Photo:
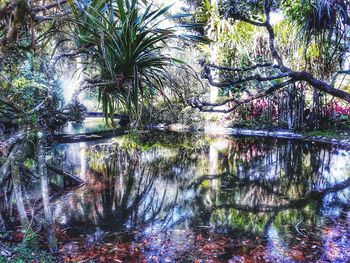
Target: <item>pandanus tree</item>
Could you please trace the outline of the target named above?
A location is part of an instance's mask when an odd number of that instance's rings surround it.
[[[91,2],[86,8],[79,8],[71,1],[72,8],[74,15],[73,23],[75,26],[74,33],[78,49],[84,54],[86,59],[84,63],[85,71],[90,74],[82,88],[98,87],[99,97],[105,117],[111,117],[117,108],[123,108],[135,119],[139,118],[143,105],[150,103],[154,95],[166,97],[167,89],[176,93],[175,85],[169,85],[172,79],[169,73],[169,67],[175,64],[185,64],[169,55],[169,44],[181,38],[200,40],[200,37],[177,34],[173,23],[167,22],[166,14],[172,6],[156,9],[152,4],[142,3],[136,0],[116,0],[112,1],[99,0]]]
[[[25,202],[25,191],[26,183],[38,175],[41,180],[42,197],[48,241],[51,252],[57,252],[57,245],[53,217],[49,200],[49,182],[46,159],[46,147],[55,131],[61,126],[70,121],[79,122],[85,118],[86,108],[75,99],[81,90],[91,87],[98,88],[104,112],[109,118],[118,105],[124,106],[132,116],[139,116],[141,109],[140,105],[146,104],[152,96],[165,94],[167,89],[172,89],[175,85],[166,85],[171,79],[167,68],[174,64],[183,65],[182,61],[174,59],[167,54],[169,41],[175,40],[178,36],[170,25],[164,25],[163,17],[171,6],[156,10],[151,4],[134,0],[94,1],[86,3],[65,0],[41,5],[38,1],[21,1],[13,0],[0,5],[0,179],[1,197],[7,197],[0,200],[10,205],[9,210],[13,210],[11,205],[15,202],[23,230],[32,230],[32,217],[27,213],[30,202]],[[58,61],[63,58],[76,58],[78,55],[83,63],[87,76],[83,85],[76,93],[71,102],[63,106],[60,100],[60,87],[55,69]],[[5,218],[2,217],[4,210],[1,206],[0,215],[0,230],[7,228]],[[74,33],[73,38],[67,37],[70,27]],[[200,37],[181,36],[201,41]],[[32,163],[31,169],[27,169],[28,160]],[[31,57],[33,63],[27,64]]]

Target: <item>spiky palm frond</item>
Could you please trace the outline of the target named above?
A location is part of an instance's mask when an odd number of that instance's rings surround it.
[[[337,38],[344,37],[345,30],[343,21],[344,17],[344,12],[346,12],[336,1],[330,0],[296,0],[298,1],[285,0],[282,7],[286,10],[287,14],[300,30],[300,35],[306,42],[308,45],[313,40],[319,43],[322,43],[330,39],[334,36]]]
[[[109,83],[99,87],[99,96],[105,115],[111,117],[118,105],[124,107],[132,117],[137,118],[140,114],[142,106],[156,94],[165,94],[164,89],[171,80],[166,68],[173,64],[181,62],[166,54],[167,43],[178,37],[173,27],[161,27],[164,15],[172,6],[167,6],[163,8],[154,10],[151,4],[142,5],[136,0],[95,0],[85,10],[81,11],[73,8],[75,16],[73,20],[75,27],[75,36],[77,45],[90,59],[88,66],[94,70],[100,80]]]

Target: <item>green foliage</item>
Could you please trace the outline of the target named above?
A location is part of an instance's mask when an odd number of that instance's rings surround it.
[[[10,63],[6,65],[1,73],[0,78],[0,89],[1,95],[5,96],[13,101],[25,111],[30,110],[43,100],[46,95],[46,89],[49,85],[53,85],[48,80],[45,72],[41,72],[34,64],[39,63],[46,63],[40,59],[34,59],[30,54],[26,54],[27,57],[15,63]],[[54,83],[56,90],[60,90],[60,86],[58,82]],[[36,119],[33,120],[35,123]]]
[[[251,17],[253,19],[257,21],[263,21],[264,17],[263,6],[264,1],[262,0],[249,1],[233,0],[223,0],[220,4],[219,9],[221,14],[225,16],[229,16],[231,15],[235,16],[238,15],[247,17]]]
[[[337,71],[344,52],[346,51],[346,37],[347,39],[346,29],[343,20],[346,13],[342,6],[335,1],[323,0],[299,0],[295,1],[288,0],[283,0],[281,6],[288,22],[295,26],[299,30],[296,40],[301,42],[306,63],[310,65],[308,70],[322,78],[329,77],[333,72]]]
[[[259,216],[251,212],[241,211],[234,209],[218,209],[214,211],[212,221],[217,224],[219,222],[225,222],[229,226],[233,228],[238,232],[237,234],[245,235],[248,233],[255,235],[262,235],[265,226],[269,218],[268,214],[259,215]]]
[[[215,13],[217,10],[217,6],[212,6],[212,5],[210,0],[202,0],[202,1],[198,8],[196,9],[195,16],[196,21],[203,23],[208,23],[210,20],[214,12]]]
[[[172,6],[168,6],[154,11],[152,4],[142,5],[136,0],[118,0],[112,1],[98,0],[92,2],[90,6],[80,13],[71,2],[75,16],[73,20],[75,27],[76,42],[80,50],[87,54],[89,59],[85,66],[95,83],[104,82],[99,87],[99,99],[102,104],[102,108],[106,117],[111,117],[117,108],[124,108],[133,118],[138,119],[142,110],[142,106],[149,103],[155,95],[165,96],[165,89],[172,89],[173,85],[169,85],[172,80],[168,73],[168,68],[174,64],[183,65],[182,61],[176,59],[167,54],[168,44],[179,37],[172,27],[164,27],[164,16]],[[190,40],[191,36],[185,35],[181,37]]]
[[[24,163],[23,162],[25,168],[30,169],[32,169],[37,166],[35,165],[37,164],[35,160],[30,158],[29,158],[25,160]]]
[[[347,131],[347,132],[341,132],[338,130],[324,130],[316,131],[304,132],[303,134],[306,136],[317,136],[329,138],[336,138],[340,140],[348,140],[349,138],[348,132],[349,133],[349,127]]]
[[[343,30],[342,16],[342,12],[347,12],[337,5],[336,1],[325,0],[284,0],[281,7],[285,11],[287,18],[300,28],[301,35],[306,41],[308,43],[314,38],[322,42],[328,36],[333,34],[334,32],[339,31],[338,33]]]
[[[186,107],[181,103],[173,102],[171,108],[167,107],[165,102],[161,103],[156,104],[151,110],[144,110],[142,114],[142,118],[143,122],[155,124],[159,123],[164,124],[169,124],[180,123],[188,126],[191,128],[197,128],[203,126],[205,114],[200,112],[199,111],[188,106]]]
[[[14,253],[14,256],[13,256],[9,259],[5,257],[0,256],[0,263],[17,263],[36,262],[46,263],[53,262],[57,262],[57,259],[56,259],[50,254],[42,250],[34,249],[30,248],[23,243],[16,245],[12,248]]]
[[[218,6],[215,4],[211,5],[209,1],[203,1],[201,6],[197,10],[196,17],[197,21],[202,22],[207,21],[207,33],[210,38],[217,42],[213,44],[210,47],[202,45],[201,47],[206,57],[211,61],[215,55],[215,63],[219,64],[241,66],[248,66],[254,63],[255,60],[261,59],[261,54],[257,54],[258,45],[260,44],[259,38],[264,37],[260,29],[253,26],[245,22],[239,21],[233,22],[230,18],[225,18],[227,12],[233,8],[235,12],[244,13],[250,10],[249,12],[256,9],[257,7],[248,3],[235,1],[224,1]],[[260,20],[260,15],[256,12],[252,12],[257,19]]]
[[[37,232],[30,231],[24,231],[23,240],[19,243],[14,243],[8,244],[4,243],[10,250],[12,254],[10,259],[6,257],[0,256],[0,263],[7,263],[14,262],[18,263],[33,262],[40,262],[44,263],[49,262],[56,262],[57,259],[54,258],[54,256],[43,250],[38,248],[37,240],[38,236]],[[0,239],[9,237],[14,233],[8,231],[0,234]]]

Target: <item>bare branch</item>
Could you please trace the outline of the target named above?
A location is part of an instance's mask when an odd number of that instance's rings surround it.
[[[8,139],[2,142],[0,142],[0,153],[5,156],[6,156],[9,149],[18,142],[22,140],[26,135],[27,134],[23,131],[19,131],[19,132],[13,135]]]
[[[270,63],[260,64],[246,68],[236,68],[220,66],[209,64],[202,64],[204,67],[202,73],[202,77],[207,79],[211,85],[219,88],[223,88],[252,81],[257,81],[261,82],[274,80],[282,78],[289,77],[289,80],[271,87],[265,91],[254,96],[250,96],[248,90],[246,91],[249,96],[247,99],[238,102],[232,98],[220,103],[208,103],[197,100],[190,100],[189,104],[193,107],[199,108],[201,111],[214,112],[220,112],[225,113],[234,111],[238,106],[264,96],[268,95],[289,84],[299,81],[304,81],[314,88],[321,91],[329,94],[350,103],[350,93],[335,88],[331,85],[314,77],[310,73],[303,71],[295,71],[285,66],[282,59],[275,46],[275,36],[273,28],[270,22],[270,18],[272,2],[271,0],[264,0],[264,11],[266,18],[266,22],[256,22],[236,12],[231,13],[229,9],[228,15],[235,20],[240,20],[259,27],[265,27],[269,36],[269,47],[272,57],[277,61],[277,66]],[[272,67],[280,69],[281,73],[276,75],[262,77],[259,74],[241,78],[231,81],[220,83],[215,82],[211,74],[211,68],[225,71],[240,72],[246,72],[261,67]],[[206,109],[203,107],[217,107],[225,105],[231,102],[235,102],[235,105],[229,109]],[[350,20],[347,14],[343,16],[346,24]],[[347,10],[347,8],[341,0],[340,5]]]
[[[81,50],[74,50],[69,52],[63,53],[62,53],[52,58],[50,62],[50,67],[55,67],[55,66],[60,59],[65,58],[69,58],[76,57],[84,52],[80,51]]]
[[[8,106],[14,110],[19,113],[22,112],[21,108],[17,105],[11,101],[4,97],[0,96],[0,102]]]
[[[34,108],[26,113],[28,115],[32,114],[41,110],[46,109],[47,106],[52,102],[53,98],[51,96],[47,96],[44,101],[43,101],[40,103]]]
[[[235,20],[239,20],[253,25],[259,27],[264,27],[266,26],[265,22],[263,22],[255,21],[236,12],[232,12],[232,10],[228,10],[230,11],[225,15]]]
[[[296,81],[304,81],[316,89],[327,93],[331,95],[339,98],[349,103],[350,103],[350,93],[347,92],[339,89],[334,88],[334,87],[327,83],[312,76],[310,73],[302,71],[302,72],[295,71],[291,71],[290,76],[290,77]]]
[[[271,54],[273,57],[277,62],[280,68],[282,68],[284,67],[282,59],[277,51],[275,47],[275,38],[274,31],[270,23],[271,4],[272,3],[268,0],[265,0],[264,3],[264,9],[266,17],[266,19],[265,26],[269,34],[269,46]]]
[[[235,111],[238,107],[244,104],[248,103],[252,101],[260,98],[265,97],[295,82],[293,79],[291,79],[286,81],[272,86],[266,90],[255,95],[242,100],[237,101],[235,98],[231,98],[224,101],[225,102],[217,103],[213,103],[203,102],[197,99],[190,99],[188,102],[192,108],[198,108],[203,112],[208,112],[229,113]],[[231,102],[235,102],[235,105],[228,109],[213,109],[216,107],[223,106]],[[203,108],[205,107],[212,107],[210,108]]]
[[[38,23],[42,22],[47,21],[55,20],[59,18],[65,17],[71,13],[70,11],[67,11],[65,12],[53,15],[47,16],[36,16],[34,17],[34,21]]]
[[[271,67],[275,67],[273,68],[279,67],[271,63],[265,63],[261,64],[256,64],[250,67],[244,68],[238,68],[222,66],[217,65],[213,64],[206,64],[206,66],[220,70],[227,71],[239,72],[250,71],[258,68]]]
[[[63,5],[69,1],[65,0],[60,0],[62,1],[58,1],[53,3],[47,4],[49,5],[35,7],[30,10],[32,11],[30,12],[35,13],[43,11],[46,11],[53,8],[57,7],[61,7],[59,6]]]
[[[261,82],[270,81],[282,78],[289,77],[290,73],[290,72],[281,73],[276,75],[268,76],[261,76],[260,74],[256,74],[251,76],[246,77],[237,79],[237,80],[219,83],[214,81],[212,75],[211,76],[211,71],[208,67],[204,67],[202,74],[202,78],[207,78],[210,84],[211,85],[220,88],[225,88],[227,87],[236,85],[255,80]]]

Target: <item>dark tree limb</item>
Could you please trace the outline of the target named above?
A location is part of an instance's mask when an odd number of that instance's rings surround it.
[[[74,174],[70,174],[54,166],[53,165],[47,164],[47,168],[55,173],[63,176],[69,178],[75,182],[79,185],[84,184],[85,182],[85,181],[78,177],[73,175]]]
[[[225,113],[229,113],[234,111],[240,106],[244,104],[246,104],[257,99],[265,97],[295,82],[295,81],[291,79],[286,81],[272,86],[266,90],[255,95],[242,100],[238,100],[233,98],[225,100],[224,102],[220,103],[213,103],[203,102],[197,99],[192,99],[188,100],[189,105],[194,108],[198,108],[203,112],[210,112]],[[235,102],[235,105],[227,109],[215,109],[215,107],[223,106],[231,102]]]
[[[270,20],[271,9],[273,1],[269,0],[264,0],[264,11],[266,18],[265,22],[256,22],[235,11],[229,10],[227,14],[235,20],[240,20],[255,26],[263,27],[267,30],[269,37],[269,46],[270,52],[277,65],[273,65],[269,63],[263,64],[259,64],[246,68],[234,68],[209,64],[203,64],[202,78],[206,78],[212,86],[220,88],[225,88],[248,82],[255,81],[261,82],[274,80],[287,77],[291,80],[272,86],[265,91],[252,96],[248,94],[248,98],[238,101],[234,98],[228,99],[221,103],[211,103],[203,102],[197,99],[191,99],[188,101],[191,106],[206,112],[217,112],[226,113],[234,111],[239,106],[243,104],[248,103],[255,99],[263,97],[271,94],[283,87],[296,82],[306,82],[313,88],[331,95],[350,103],[350,93],[336,88],[324,81],[316,78],[311,74],[305,71],[295,71],[285,66],[282,59],[275,46],[275,34],[272,26]],[[237,72],[246,72],[261,67],[270,67],[272,66],[282,72],[276,75],[268,76],[252,75],[245,77],[241,77],[232,81],[221,82],[219,83],[214,81],[211,75],[211,67],[219,70]],[[204,108],[207,107],[216,107],[223,106],[231,102],[235,102],[234,106],[228,109],[224,109]],[[349,14],[343,15],[345,23],[350,22]],[[344,1],[340,1],[340,5],[347,10],[347,6],[345,5]]]
[[[253,80],[260,82],[270,81],[287,77],[289,77],[290,73],[291,72],[286,72],[275,75],[269,76],[262,76],[259,74],[252,75],[247,77],[240,78],[236,80],[224,82],[215,82],[212,76],[211,75],[211,70],[208,68],[204,68],[202,73],[202,77],[208,79],[209,82],[212,86],[220,88],[227,88],[227,87],[236,85],[241,84],[246,82],[255,81]]]
[[[26,115],[29,115],[40,111],[46,109],[48,105],[52,102],[53,98],[51,96],[47,96],[44,101],[43,101],[40,103],[34,108],[26,113]]]
[[[269,34],[269,46],[271,54],[273,57],[277,62],[280,68],[282,68],[284,67],[282,59],[277,51],[275,47],[275,38],[274,31],[270,22],[271,5],[272,1],[269,0],[265,0],[264,3],[264,10],[266,17],[265,27],[267,30]]]
[[[22,112],[21,108],[13,102],[2,96],[0,96],[0,103],[4,104],[11,108],[17,112]]]
[[[26,134],[24,131],[20,131],[13,135],[5,141],[0,142],[0,152],[1,154],[6,156],[8,151],[12,148],[11,147],[17,143],[25,138]]]
[[[235,20],[239,20],[250,24],[259,27],[265,27],[265,22],[263,22],[255,21],[250,18],[244,16],[236,12],[231,13],[231,11],[230,9],[226,16],[230,16],[229,17],[234,19]]]
[[[61,1],[54,2],[46,5],[44,6],[33,7],[31,10],[32,13],[36,13],[38,12],[45,11],[49,10],[53,8],[60,7],[60,6],[65,4],[69,1],[65,0],[61,0]]]
[[[296,71],[291,71],[290,73],[290,77],[296,81],[304,81],[308,83],[311,86],[320,91],[324,92],[341,99],[349,103],[350,103],[350,93],[347,92],[339,89],[334,88],[333,86],[321,80],[317,79],[310,74],[310,73],[303,71],[300,72]]]
[[[73,50],[68,52],[62,53],[52,58],[50,62],[50,67],[54,67],[58,62],[60,60],[64,58],[70,58],[74,57],[73,58],[78,56],[82,54],[83,52],[79,50]]]
[[[70,11],[66,11],[66,12],[59,13],[54,15],[43,16],[39,16],[39,15],[34,16],[34,20],[36,23],[40,23],[40,22],[56,20],[60,18],[64,18],[65,17],[71,13]]]
[[[262,63],[260,64],[256,64],[250,67],[242,68],[238,68],[223,66],[221,66],[213,64],[205,64],[207,66],[211,68],[215,68],[216,69],[225,71],[240,72],[250,71],[259,68],[272,67],[276,68],[277,66],[272,63]],[[203,67],[204,65],[204,64],[202,65]]]

